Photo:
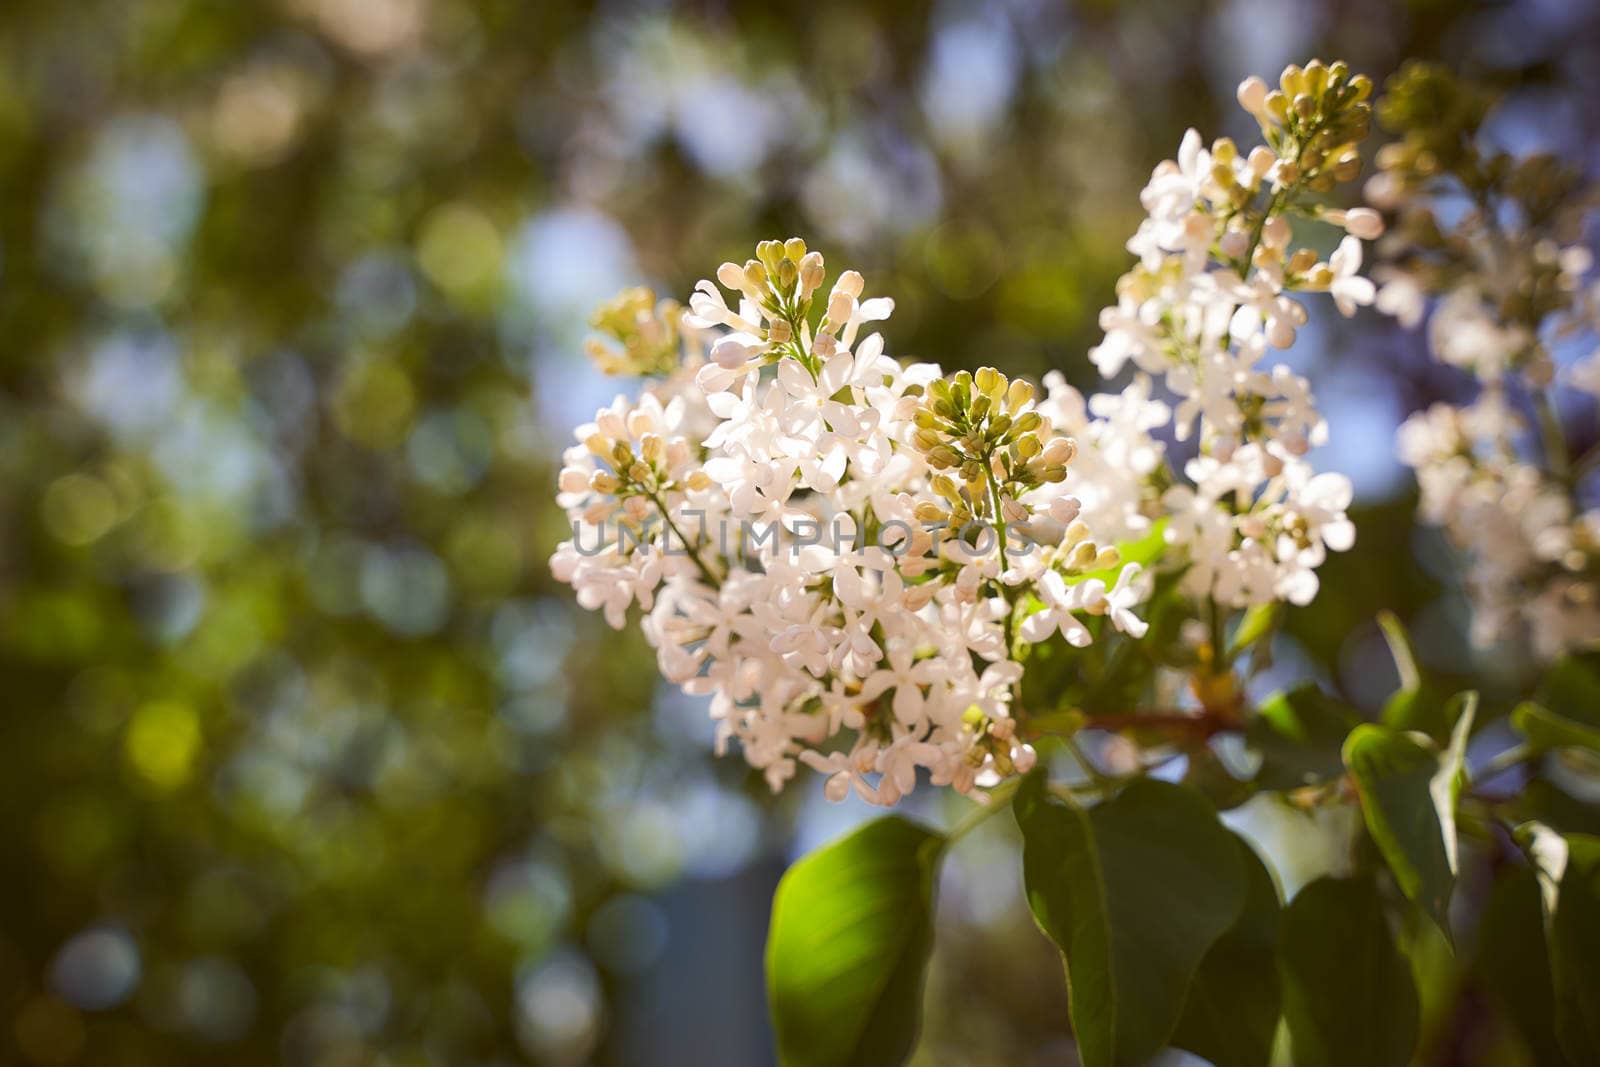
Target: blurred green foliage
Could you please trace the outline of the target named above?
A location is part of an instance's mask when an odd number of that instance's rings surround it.
[[[1227,129],[1236,79],[1320,50],[1380,77],[1404,56],[1441,56],[1571,100],[1593,92],[1595,33],[1524,18],[1509,52],[1496,11],[1439,4],[1096,3],[685,5],[434,0],[9,0],[0,13],[0,844],[0,1061],[45,1064],[420,1064],[745,1062],[765,1052],[756,972],[771,870],[732,883],[755,919],[695,941],[698,890],[663,897],[683,874],[721,879],[779,853],[791,813],[762,798],[736,758],[712,764],[701,708],[663,694],[638,634],[612,634],[555,590],[544,561],[564,530],[551,500],[552,459],[584,405],[607,399],[580,356],[590,302],[645,280],[674,295],[760,234],[799,232],[897,298],[896,352],[1035,375],[1057,366],[1079,380],[1139,209],[1135,191],[1188,125]],[[1055,959],[1018,910],[998,911],[980,856],[1007,843],[975,839],[949,887],[933,994],[963,1008],[929,1011],[928,1062],[1057,1063],[1065,1030]],[[1411,504],[1403,499],[1367,509],[1361,537],[1394,550],[1329,562],[1316,630],[1291,623],[1302,670],[1334,676],[1379,654],[1374,611],[1443,612],[1409,550]],[[1412,407],[1436,386],[1396,359],[1393,341],[1368,344],[1368,384]],[[632,1008],[653,995],[695,1033],[654,1047]],[[660,999],[661,978],[710,990],[730,971],[742,999]]]

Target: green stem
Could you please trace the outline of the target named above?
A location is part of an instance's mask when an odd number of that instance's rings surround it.
[[[1023,780],[1021,775],[1008,779],[989,791],[988,799],[957,821],[946,834],[946,846],[953,844],[985,821],[1006,808]]]
[[[1572,473],[1565,438],[1565,434],[1551,398],[1549,388],[1536,390],[1533,396],[1533,402],[1538,418],[1543,449],[1552,474],[1560,480],[1567,481]]]
[[[1087,756],[1075,736],[1067,736],[1062,739],[1074,759],[1089,776],[1097,788],[1102,791],[1116,784],[1116,779],[1103,771]]]
[[[1006,546],[1007,529],[1002,510],[1001,494],[992,470],[988,465],[992,460],[992,455],[985,460],[985,476],[990,488],[996,528],[998,533],[998,546],[1002,573],[1008,569]]]
[[[1522,742],[1502,751],[1490,759],[1474,777],[1476,782],[1487,781],[1517,766],[1541,755],[1543,750],[1527,742]]]
[[[656,491],[645,490],[647,497],[655,504],[671,532],[677,537],[708,583],[715,589],[720,589],[721,582],[700,556],[697,550],[685,536],[672,519],[668,510]]]
[[[1570,476],[1572,483],[1577,483],[1600,466],[1600,443],[1592,446],[1576,459],[1571,466]]]
[[[992,454],[986,459],[985,474],[990,490],[998,539],[999,556],[1002,574],[1009,569],[1008,559],[1006,550],[1007,528],[1002,512],[1001,495],[992,470],[987,464],[992,461]],[[1004,622],[1004,631],[1007,655],[1011,656],[1015,654],[1014,618],[1016,611],[1016,604],[1012,598],[1012,592],[1003,582],[997,581],[1002,597],[1006,600],[1007,610]]]

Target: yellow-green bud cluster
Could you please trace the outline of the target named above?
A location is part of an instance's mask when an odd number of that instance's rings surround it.
[[[592,455],[608,464],[612,470],[596,470],[590,477],[588,487],[594,492],[615,497],[623,501],[637,497],[653,499],[666,492],[709,489],[710,480],[703,470],[695,468],[681,482],[673,477],[672,470],[683,466],[687,457],[687,444],[680,437],[669,442],[658,434],[646,432],[638,437],[637,448],[628,440],[598,430],[584,441],[585,445]]]
[[[1383,127],[1403,137],[1381,149],[1376,160],[1381,170],[1402,172],[1423,180],[1441,173],[1476,163],[1478,154],[1475,142],[1477,134],[1494,103],[1494,96],[1480,87],[1464,82],[1440,65],[1413,60],[1387,81],[1384,95],[1378,106],[1378,117]]]
[[[1068,576],[1104,570],[1117,566],[1121,561],[1119,551],[1113,546],[1101,546],[1091,539],[1088,525],[1082,519],[1076,519],[1067,526],[1060,545],[1059,566]]]
[[[1302,185],[1317,193],[1329,191],[1338,183],[1352,180],[1359,174],[1361,163],[1357,145],[1370,131],[1372,82],[1364,75],[1352,75],[1347,64],[1341,61],[1328,65],[1314,59],[1303,68],[1292,64],[1283,71],[1278,88],[1270,89],[1258,79],[1250,79],[1240,87],[1240,103],[1255,116],[1267,140],[1280,159],[1278,179],[1282,185]]]
[[[1024,380],[1010,380],[995,368],[984,367],[974,375],[966,371],[931,382],[912,418],[916,427],[913,443],[937,472],[933,488],[959,514],[994,516],[997,507],[1000,521],[1025,521],[1028,512],[1013,500],[1020,493],[1040,485],[1065,480],[1067,467],[1076,452],[1072,439],[1054,434],[1048,421],[1033,408],[1034,387]]]
[[[1378,176],[1368,188],[1369,198],[1399,213],[1396,247],[1408,249],[1402,266],[1427,288],[1441,290],[1455,285],[1461,276],[1481,269],[1471,238],[1478,230],[1491,241],[1497,276],[1516,283],[1485,286],[1501,322],[1533,328],[1546,316],[1572,306],[1579,272],[1565,270],[1554,248],[1581,243],[1585,212],[1593,202],[1582,171],[1547,153],[1518,156],[1485,145],[1479,131],[1496,100],[1494,94],[1436,65],[1413,61],[1390,79],[1377,111],[1384,126],[1401,137],[1377,152]],[[1480,205],[1480,212],[1443,225],[1430,206],[1438,200],[1423,194],[1437,183],[1445,196],[1463,192]],[[1521,226],[1485,228],[1481,204],[1513,204]],[[1527,352],[1511,353],[1512,363],[1520,363]]]
[[[723,285],[741,292],[759,307],[767,321],[767,340],[781,346],[803,341],[813,297],[825,277],[824,260],[819,252],[809,251],[801,238],[782,240],[765,240],[758,243],[755,257],[741,265],[732,262],[724,263],[716,275]]]
[[[616,376],[668,376],[680,366],[682,305],[670,299],[657,300],[653,290],[632,286],[594,310],[590,325],[615,344],[592,337],[585,344],[586,353],[604,374]]]

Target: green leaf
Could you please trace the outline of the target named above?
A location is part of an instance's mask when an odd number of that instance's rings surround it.
[[[1555,998],[1555,1029],[1558,1042],[1573,1064],[1593,1064],[1600,1053],[1600,836],[1566,835],[1567,853],[1564,871],[1560,874],[1554,910],[1549,923],[1549,950]]]
[[[1508,865],[1499,871],[1479,923],[1477,952],[1471,964],[1476,978],[1488,991],[1531,1050],[1538,1064],[1554,1066],[1566,1063],[1554,1038],[1554,995],[1538,883],[1530,867]]]
[[[1255,782],[1241,780],[1232,774],[1218,755],[1209,746],[1190,751],[1183,783],[1201,793],[1219,811],[1231,810],[1243,804],[1257,793]]]
[[[1236,655],[1252,646],[1275,631],[1283,614],[1281,602],[1273,601],[1247,609],[1242,617],[1231,639],[1229,650],[1230,657]]]
[[[1206,954],[1193,981],[1172,1045],[1198,1054],[1217,1067],[1268,1067],[1280,1016],[1280,988],[1275,966],[1280,904],[1274,879],[1255,852],[1243,839],[1233,837],[1246,878],[1246,900],[1237,920]]]
[[[1397,730],[1418,730],[1440,739],[1450,728],[1451,720],[1444,701],[1420,670],[1414,648],[1399,618],[1390,611],[1379,612],[1378,620],[1400,676],[1400,688],[1387,700],[1380,717],[1381,722]]]
[[[1524,702],[1516,707],[1511,714],[1511,726],[1538,748],[1581,748],[1600,753],[1600,729],[1566,717],[1533,702]]]
[[[1472,695],[1456,723],[1449,748],[1442,754],[1424,736],[1366,723],[1351,732],[1344,745],[1344,759],[1354,779],[1368,830],[1404,893],[1429,915],[1448,939],[1450,935],[1448,909],[1458,868],[1458,844],[1454,811],[1459,797],[1465,747],[1475,712],[1476,695]]]
[[[1397,947],[1409,963],[1419,1002],[1419,1043],[1424,1050],[1435,1047],[1434,1043],[1452,1030],[1462,991],[1462,968],[1453,946],[1435,923],[1418,909],[1411,908],[1402,916],[1396,934]]]
[[[1568,794],[1546,779],[1536,778],[1528,783],[1521,793],[1512,801],[1512,810],[1517,821],[1535,821],[1547,824],[1561,831],[1566,832],[1600,835],[1600,805],[1586,803]]]
[[[1347,735],[1362,720],[1353,710],[1327,696],[1312,682],[1306,682],[1289,690],[1269,697],[1261,706],[1257,717],[1248,728],[1247,741],[1262,756],[1262,765],[1256,779],[1262,789],[1281,791],[1319,783],[1342,775],[1344,768],[1340,749]]]
[[[920,1022],[923,977],[932,942],[933,875],[944,837],[897,816],[877,820],[799,860],[782,878],[774,900],[766,954],[768,995],[782,1067],[886,1067],[903,1062],[913,1049]]]
[[[1248,650],[1250,654],[1250,674],[1255,675],[1271,666],[1273,638],[1282,624],[1285,615],[1282,602],[1273,601],[1252,607],[1244,613],[1231,639],[1227,652],[1227,659],[1230,663]]]
[[[1407,1067],[1418,1038],[1419,1003],[1410,967],[1395,945],[1376,888],[1370,879],[1342,879],[1326,877],[1307,885],[1286,907],[1281,924],[1278,961],[1295,1067]]]
[[[1600,653],[1584,653],[1566,657],[1558,662],[1546,673],[1536,696],[1537,702],[1564,718],[1593,727],[1600,728]]]
[[[1050,794],[1043,774],[1037,771],[1025,780],[1013,804],[1024,839],[1024,877],[1029,904],[1039,925],[1064,953],[1073,1026],[1084,1067],[1142,1064],[1165,1045],[1179,1021],[1191,981],[1205,954],[1233,924],[1244,904],[1247,885],[1236,843],[1201,797],[1182,786],[1148,779],[1136,780],[1115,797],[1090,810]]]

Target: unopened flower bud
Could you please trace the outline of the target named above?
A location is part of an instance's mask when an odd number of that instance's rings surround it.
[[[1293,345],[1296,332],[1294,327],[1285,317],[1270,318],[1267,323],[1266,336],[1268,341],[1274,348],[1285,349]]]
[[[741,367],[750,358],[748,346],[730,336],[725,336],[712,345],[709,353],[711,360],[723,368],[731,370]]]
[[[743,290],[746,285],[746,280],[744,268],[734,262],[725,262],[717,269],[717,280],[728,289]]]
[[[1081,504],[1077,499],[1069,497],[1060,497],[1051,502],[1049,512],[1052,519],[1063,524],[1068,524],[1076,520],[1081,510]]]
[[[620,486],[618,478],[609,472],[603,471],[596,471],[589,480],[588,486],[592,491],[605,494],[611,494],[616,492]]]
[[[1041,458],[1043,463],[1054,466],[1063,466],[1070,463],[1076,455],[1077,449],[1075,440],[1069,437],[1058,436],[1051,439],[1048,445],[1044,448]]]
[[[787,292],[793,291],[798,281],[799,274],[797,265],[793,259],[785,258],[780,261],[777,273],[777,278],[780,289]]]
[[[1082,541],[1075,546],[1068,558],[1067,566],[1073,570],[1083,570],[1091,568],[1098,554],[1098,547],[1091,541]]]
[[[824,785],[824,793],[827,800],[834,803],[842,802],[848,797],[851,784],[851,775],[845,771],[841,771],[828,777]]]
[[[821,285],[825,276],[824,260],[819,252],[808,252],[801,260],[799,266],[800,292],[802,299],[809,299]]]
[[[1034,398],[1035,392],[1032,384],[1024,380],[1019,379],[1011,382],[1006,394],[1006,409],[1014,414],[1027,405]]]
[[[1263,227],[1262,236],[1263,243],[1266,247],[1274,249],[1282,249],[1286,247],[1292,237],[1292,226],[1286,218],[1281,215],[1277,215],[1268,220]]]
[[[768,324],[768,340],[775,344],[785,344],[793,338],[793,331],[790,323],[783,319],[775,319]]]
[[[1250,76],[1241,82],[1237,90],[1237,98],[1239,103],[1247,112],[1263,121],[1267,121],[1269,117],[1267,112],[1266,103],[1269,91],[1266,83],[1260,77]]]
[[[1010,757],[1016,773],[1023,775],[1028,774],[1037,764],[1037,753],[1030,744],[1023,744],[1011,749]]]
[[[830,296],[827,311],[827,318],[830,324],[837,326],[843,326],[851,317],[854,306],[854,299],[850,294],[843,292],[836,286]]]
[[[1074,546],[1084,542],[1090,533],[1087,523],[1080,519],[1076,519],[1070,523],[1064,533],[1062,541],[1062,546]]]
[[[1363,240],[1374,240],[1383,234],[1384,224],[1381,215],[1371,208],[1357,207],[1345,213],[1344,226],[1347,232]]]

